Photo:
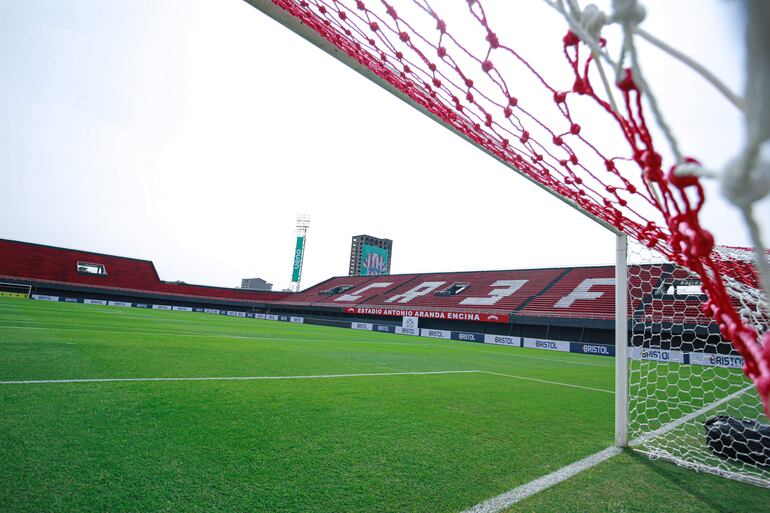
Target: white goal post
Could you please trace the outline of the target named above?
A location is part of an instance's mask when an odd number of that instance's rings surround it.
[[[678,266],[652,248],[655,244],[639,245],[600,215],[602,210],[582,208],[578,202],[554,191],[518,168],[516,162],[529,166],[528,162],[503,159],[500,152],[469,136],[483,130],[484,116],[467,131],[460,130],[372,70],[392,69],[396,47],[386,47],[393,55],[383,56],[369,68],[331,42],[338,34],[327,39],[271,0],[245,1],[446,128],[612,232],[616,236],[615,283],[615,446],[629,448],[688,467],[770,488],[770,456],[763,466],[764,447],[770,455],[770,432],[761,431],[768,421],[757,393],[741,369],[743,361],[731,344],[723,338],[718,325],[701,311],[706,301],[698,275]],[[727,291],[742,319],[758,333],[768,332],[767,297],[759,290],[725,276]],[[294,7],[309,23],[322,19],[332,28],[357,15],[354,7],[343,9],[345,2],[334,3],[334,11],[319,1],[275,0]],[[394,10],[373,22],[373,18],[341,38],[343,45],[364,40],[376,30],[378,35],[388,16],[399,19]],[[577,1],[547,0],[553,6],[560,7],[570,22],[569,29],[581,32],[579,24],[563,6],[577,6]],[[750,263],[754,255],[736,253],[730,248],[718,248],[715,253],[724,252],[725,261]],[[406,30],[384,44],[418,45]],[[481,54],[481,60],[472,64],[488,73],[498,67]],[[636,22],[622,25],[630,42]],[[489,30],[485,42],[497,44],[497,36]],[[626,230],[640,241],[646,232]],[[608,159],[595,168],[615,168]],[[604,204],[613,209],[623,200],[613,200]],[[573,136],[580,133],[579,125],[570,125]],[[524,131],[520,139],[524,145],[531,135]],[[553,143],[561,147],[562,136],[554,136]],[[447,52],[444,47],[428,47],[430,51]],[[618,63],[622,63],[629,45],[625,45]],[[437,94],[445,92],[439,84],[432,91]],[[643,77],[634,62],[635,77]],[[618,187],[608,185],[607,190],[613,194]],[[567,158],[558,164],[565,167],[571,162]],[[660,200],[652,190],[650,201]],[[570,186],[580,182],[569,177]],[[491,114],[486,121],[494,127]],[[672,133],[667,134],[676,148]],[[505,139],[505,148],[513,140]],[[561,93],[553,95],[558,102]]]
[[[5,282],[0,282],[0,297],[22,297],[27,299],[31,296],[32,286],[25,284],[20,284]]]
[[[628,443],[628,313],[627,258],[627,236],[619,233],[616,237],[615,284],[615,446],[620,447],[626,447]]]

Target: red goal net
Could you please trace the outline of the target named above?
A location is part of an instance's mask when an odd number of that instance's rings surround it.
[[[744,359],[743,372],[754,382],[766,412],[770,416],[770,346],[766,305],[750,250],[716,246],[712,234],[702,226],[699,215],[704,202],[704,190],[697,175],[677,173],[677,163],[695,163],[695,158],[667,158],[668,148],[661,150],[648,116],[652,107],[630,68],[620,71],[619,80],[607,79],[590,48],[573,32],[565,30],[551,48],[540,49],[537,58],[528,57],[532,52],[525,33],[515,45],[495,24],[480,1],[444,2],[434,7],[424,0],[400,0],[398,4],[375,0],[271,0],[275,4],[388,85],[389,89],[505,164],[569,202],[599,222],[629,237],[697,276],[707,297],[701,308],[718,326],[723,339],[730,341]],[[541,52],[550,50],[552,54],[544,60]],[[612,81],[611,93],[604,87]]]

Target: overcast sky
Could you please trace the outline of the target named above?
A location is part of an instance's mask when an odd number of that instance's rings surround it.
[[[295,217],[299,213],[311,214],[303,275],[303,288],[347,271],[351,236],[362,233],[394,239],[392,273],[497,269],[611,263],[614,257],[612,235],[246,4],[238,0],[0,0],[0,237],[154,260],[162,279],[236,287],[244,277],[263,277],[280,289],[289,285],[293,258]],[[722,166],[740,148],[742,129],[738,114],[690,72],[655,50],[641,46],[643,64],[685,149],[713,167]],[[645,27],[707,65],[736,90],[742,89],[741,26],[737,2],[717,0],[651,1]],[[721,243],[745,245],[748,241],[736,215],[713,199],[705,216]],[[539,0],[519,0],[515,5],[529,25],[563,28],[562,21]],[[530,61],[552,58],[534,45],[525,49]],[[505,32],[503,20],[496,22],[502,40],[516,41]],[[758,213],[765,222],[770,216],[767,199]],[[487,0],[488,5],[511,0]]]

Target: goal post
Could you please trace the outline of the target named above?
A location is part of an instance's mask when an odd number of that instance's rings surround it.
[[[527,16],[506,16],[504,1],[497,5],[481,0],[441,4],[422,0],[244,0],[272,18],[616,235],[615,336],[615,444],[697,469],[770,487],[770,406],[770,311],[761,276],[770,274],[766,251],[754,236],[757,261],[751,249],[719,247],[699,218],[706,195],[699,178],[709,174],[696,160],[683,154],[646,81],[633,44],[645,11],[636,0],[612,3],[616,11],[606,16],[592,4],[581,10],[578,0],[546,0],[540,6],[565,18],[564,32],[543,42],[551,54],[525,54],[530,48],[542,48],[531,40],[534,34],[512,28],[514,22],[528,23]],[[618,23],[624,34],[613,41],[619,54],[615,59],[600,31],[609,23]],[[762,196],[737,177],[746,202]],[[754,159],[745,159],[736,173],[750,173]],[[526,38],[511,44],[507,36]],[[494,31],[505,25],[506,35]]]
[[[31,296],[31,292],[32,288],[31,285],[10,283],[6,282],[0,282],[0,297],[5,297],[27,299]]]
[[[628,444],[628,304],[627,259],[627,236],[619,233],[616,237],[615,284],[615,446],[625,448]]]

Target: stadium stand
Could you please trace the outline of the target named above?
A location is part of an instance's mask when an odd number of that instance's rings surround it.
[[[495,315],[504,314],[511,324],[551,326],[609,329],[614,318],[614,270],[612,266],[548,268],[539,269],[334,277],[298,293],[257,291],[162,281],[152,261],[0,239],[0,279],[26,283],[52,293],[61,288],[73,287],[81,293],[157,298],[203,303],[207,301],[230,302],[245,307],[301,315],[311,311],[318,315],[345,317],[351,314],[350,308],[412,309],[451,312],[481,312]],[[661,322],[676,322],[696,318],[704,325],[711,324],[696,308],[700,301],[677,293],[677,286],[693,286],[689,277],[658,266],[631,272],[630,287],[644,287],[642,303],[629,305],[629,310]],[[656,275],[646,277],[645,271]]]
[[[280,300],[288,293],[244,290],[164,281],[160,279],[152,261],[69,249],[17,241],[0,239],[0,278],[19,280],[34,284],[52,286],[56,284],[73,285],[96,291],[115,291],[183,296],[229,300],[260,302]],[[104,269],[102,274],[86,271],[90,269],[99,268]]]
[[[610,290],[606,297],[595,305],[593,300],[575,301],[589,304],[563,309],[554,308],[554,304],[563,296],[568,295],[583,279],[612,279],[613,268],[608,267],[574,269],[568,268],[414,274],[371,277],[337,277],[278,301],[285,304],[306,305],[353,306],[364,305],[373,306],[473,310],[514,312],[526,306],[525,312],[556,316],[580,316],[584,312],[596,318],[613,319],[614,291]],[[349,286],[345,291],[333,295],[334,288]],[[565,281],[563,275],[576,275]],[[532,312],[528,310],[533,303],[537,306]],[[452,293],[453,288],[460,293]]]
[[[567,271],[550,289],[539,294],[528,303],[521,313],[532,316],[568,317],[603,319],[610,320],[614,318],[614,269],[611,265],[604,267],[574,268]]]

